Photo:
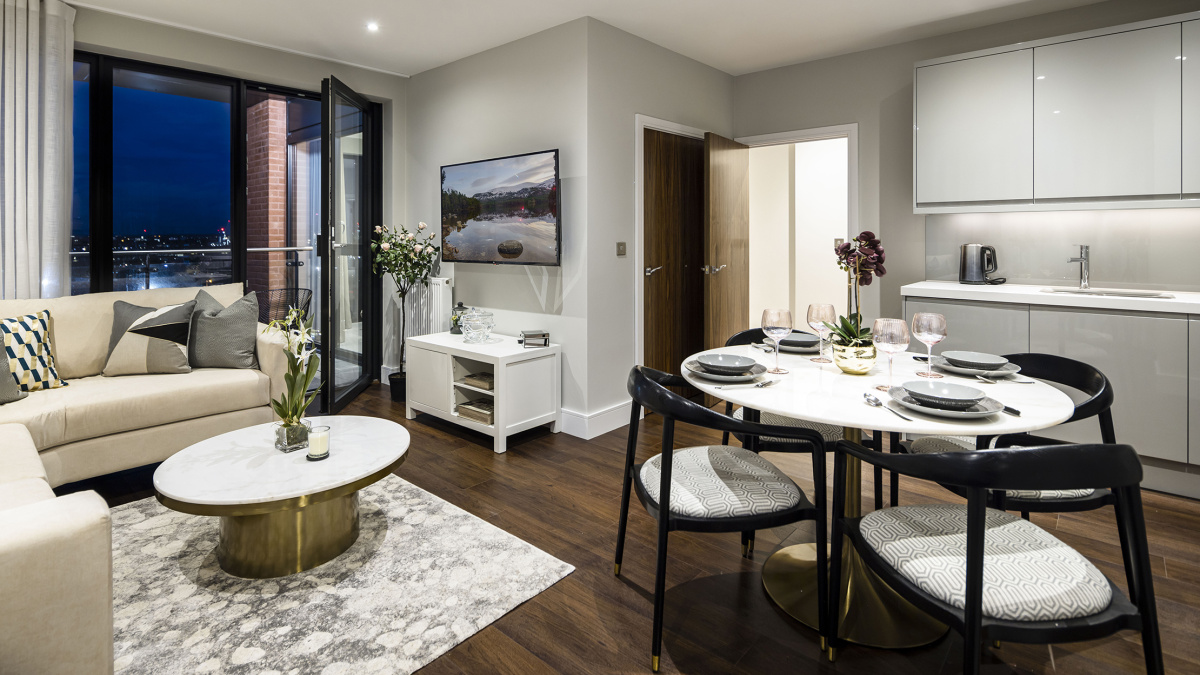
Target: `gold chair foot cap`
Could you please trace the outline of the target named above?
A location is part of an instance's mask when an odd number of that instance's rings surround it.
[[[993,648],[997,649],[1001,648],[1001,643],[999,640],[995,640],[992,644]]]
[[[836,659],[836,648],[831,646],[827,650],[828,659],[832,664]]]
[[[659,672],[660,657],[656,655],[652,655],[652,672]]]
[[[747,554],[749,549],[747,544],[743,544],[742,547],[742,557],[747,557]]]
[[[618,563],[614,565],[614,573],[615,577],[620,575],[620,571],[621,565]]]
[[[822,652],[826,651],[829,647],[827,638],[823,636],[820,639],[820,648]]]

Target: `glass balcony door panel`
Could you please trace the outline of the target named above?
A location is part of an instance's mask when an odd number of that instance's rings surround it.
[[[326,199],[328,205],[323,252],[326,261],[322,289],[325,300],[322,309],[324,332],[322,338],[326,404],[325,411],[336,412],[372,379],[368,371],[366,348],[370,316],[367,300],[370,294],[369,229],[373,224],[366,221],[369,192],[368,179],[367,133],[368,103],[333,77],[323,87],[325,153],[323,157]]]
[[[71,216],[71,295],[83,294],[91,292],[90,224],[91,194],[90,148],[91,128],[90,111],[91,89],[94,67],[90,61],[75,61],[73,65],[73,178]]]
[[[232,85],[120,67],[112,69],[112,238],[114,291],[161,287],[200,286],[232,282],[232,109],[234,90]]]

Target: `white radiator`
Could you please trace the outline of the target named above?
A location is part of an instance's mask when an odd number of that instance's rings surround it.
[[[449,278],[431,277],[428,286],[418,285],[410,292],[407,304],[407,314],[405,318],[405,337],[449,331],[452,306],[452,289]],[[400,300],[398,295],[393,294],[393,299],[399,306]]]

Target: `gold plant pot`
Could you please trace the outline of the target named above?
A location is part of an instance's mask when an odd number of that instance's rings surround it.
[[[833,353],[833,361],[837,367],[846,373],[856,375],[866,375],[874,365],[877,355],[876,347],[872,344],[853,346],[840,345],[835,342],[831,345]]]

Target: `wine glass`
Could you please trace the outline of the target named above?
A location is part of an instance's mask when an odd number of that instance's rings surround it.
[[[790,371],[779,367],[779,357],[781,340],[790,335],[792,328],[792,318],[790,310],[780,309],[766,309],[762,314],[761,327],[765,335],[773,339],[775,343],[776,366],[767,372],[774,374],[785,374]]]
[[[942,374],[932,372],[932,346],[947,338],[947,329],[945,317],[941,314],[931,313],[915,313],[912,322],[912,335],[927,346],[928,359],[926,372],[917,372],[919,376],[932,379],[943,378]]]
[[[808,308],[807,319],[809,326],[818,333],[820,340],[820,356],[809,359],[817,363],[831,363],[831,359],[824,357],[825,339],[833,331],[825,324],[832,324],[836,319],[836,313],[832,304],[810,304]]]
[[[874,321],[872,329],[872,339],[877,349],[886,353],[888,357],[888,385],[877,385],[876,389],[887,392],[891,389],[893,382],[893,363],[895,354],[906,350],[910,342],[910,335],[905,321],[898,319],[879,318]]]

